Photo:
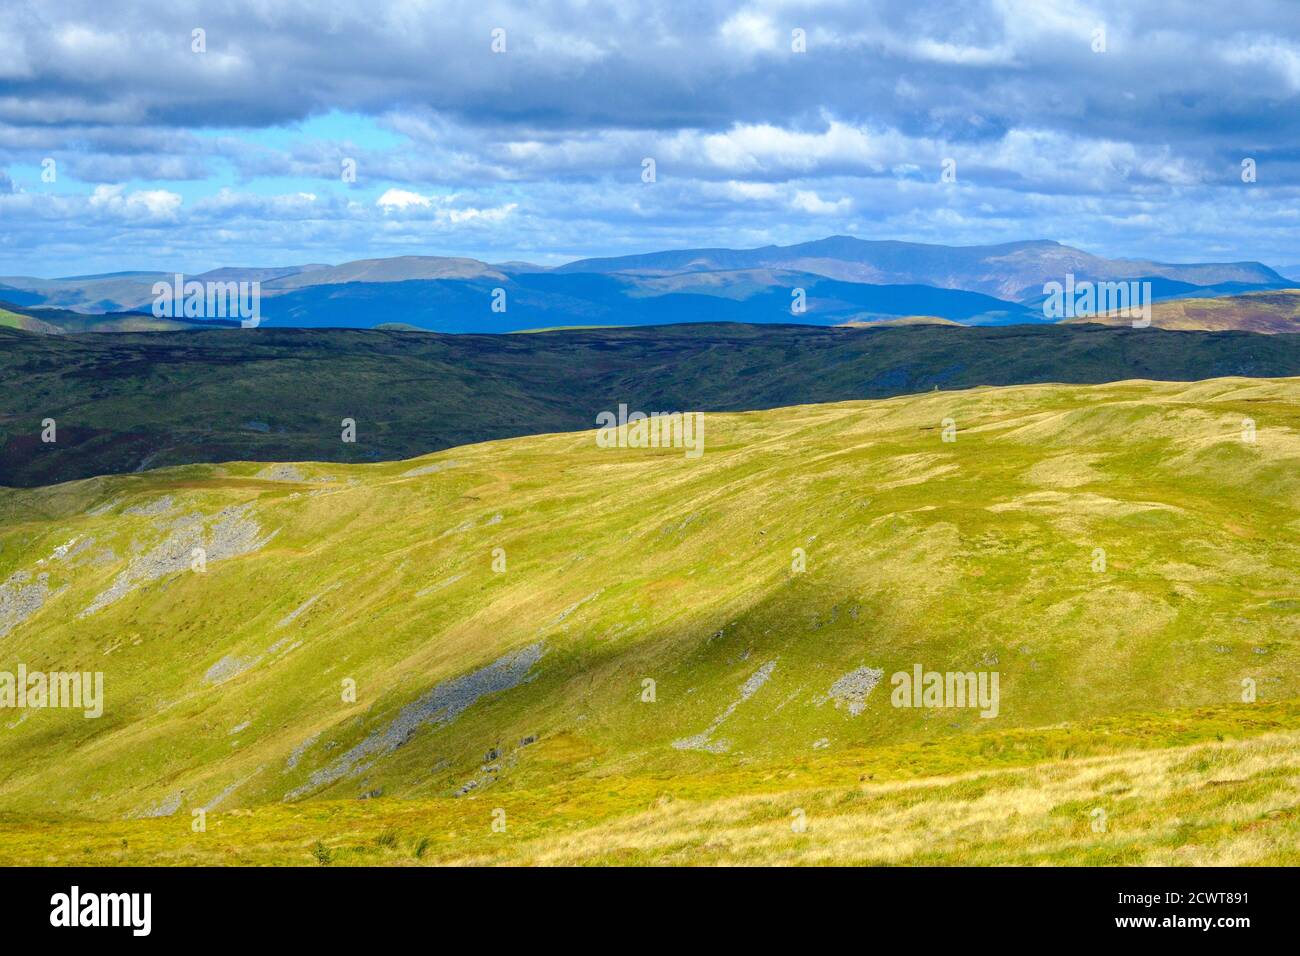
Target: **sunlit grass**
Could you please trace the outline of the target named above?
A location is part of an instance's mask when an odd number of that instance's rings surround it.
[[[599,449],[588,432],[467,446],[413,461],[371,465],[303,463],[281,473],[253,463],[194,466],[0,494],[0,582],[46,580],[44,603],[0,640],[0,666],[105,672],[104,717],[58,711],[0,712],[0,862],[400,864],[467,862],[759,863],[1272,862],[1292,859],[1300,628],[1300,382],[1232,379],[1184,385],[1134,382],[1094,387],[1025,386],[707,417],[703,458],[674,449]],[[545,651],[526,681],[483,696],[448,723],[429,722],[335,778],[312,778],[434,688],[539,642]],[[246,504],[259,529],[257,549],[141,581],[104,609],[82,616],[93,600],[194,513],[207,522]],[[1001,678],[1000,712],[891,706],[889,675],[921,664],[932,670],[996,670]],[[864,666],[886,674],[857,715],[828,697],[836,678]],[[711,729],[714,752],[674,747]],[[746,697],[740,691],[762,667],[769,678]],[[1090,813],[1100,806],[1110,828],[1094,833]],[[790,830],[793,810],[805,811],[807,830]],[[956,442],[940,438],[947,418],[957,422]],[[505,810],[505,833],[492,830],[494,809]],[[206,832],[194,833],[195,811],[206,808]]]

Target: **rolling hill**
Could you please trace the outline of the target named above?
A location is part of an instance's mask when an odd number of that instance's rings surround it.
[[[1079,326],[1021,326],[981,329],[922,324],[901,327],[825,328],[795,326],[685,325],[635,329],[607,328],[507,336],[447,335],[394,331],[242,329],[149,334],[44,337],[0,329],[0,377],[24,386],[0,391],[0,485],[33,485],[176,464],[237,459],[367,461],[399,459],[477,441],[594,427],[596,413],[624,401],[649,409],[747,410],[969,387],[1044,382],[1098,383],[1135,377],[1186,382],[1218,376],[1300,376],[1300,337]],[[356,443],[340,442],[340,421],[357,421]],[[57,442],[41,442],[42,420],[57,421]]]
[[[42,305],[52,308],[65,308],[87,312],[129,311],[151,300],[150,290],[154,282],[170,278],[164,272],[134,271],[99,275],[77,276],[49,279],[27,276],[0,277],[0,299],[20,305]]]
[[[0,299],[25,306],[39,306],[89,313],[148,311],[153,301],[152,286],[159,281],[172,282],[174,273],[161,271],[133,271],[98,275],[76,276],[49,279],[27,276],[0,277]],[[294,267],[222,268],[187,277],[201,281],[256,281],[267,282],[324,267],[319,265],[306,265]]]
[[[57,326],[46,322],[23,311],[15,311],[20,307],[14,306],[6,308],[4,304],[0,304],[0,328],[14,329],[48,335],[63,334],[63,330]]]
[[[1249,293],[1218,298],[1187,298],[1156,303],[1152,309],[1151,326],[1159,329],[1217,331],[1243,331],[1272,334],[1300,332],[1300,290],[1287,290]],[[1102,315],[1083,319],[1072,319],[1067,321],[1114,325],[1129,325],[1132,320],[1126,317]]]
[[[1044,322],[1042,313],[979,293],[917,285],[884,286],[838,281],[807,273],[774,273],[759,281],[750,273],[731,273],[701,282],[694,276],[644,280],[624,275],[572,274],[529,272],[510,277],[314,284],[288,291],[263,289],[262,314],[268,326],[310,328],[341,327],[365,328],[396,321],[431,331],[491,334],[554,326],[598,324],[628,326],[702,322],[791,323],[834,325],[867,317],[897,317],[931,313],[966,324],[987,325]],[[805,312],[792,313],[793,291],[805,290]],[[504,296],[502,311],[492,310],[498,288]]]
[[[0,741],[0,861],[269,863],[590,862],[1297,863],[1294,782],[1300,763],[1300,545],[1300,381],[1224,379],[1188,384],[1033,385],[705,416],[705,451],[598,447],[591,431],[477,444],[406,462],[195,465],[0,495],[0,632],[7,666],[104,673],[103,716],[34,708],[6,717]],[[996,714],[968,707],[900,706],[893,685],[916,667],[1000,674]]]
[[[46,307],[23,306],[0,301],[0,326],[49,335],[126,332],[168,332],[218,328],[238,328],[239,322],[231,320],[196,320],[181,318],[159,318],[148,312],[126,312],[84,313],[71,310]]]

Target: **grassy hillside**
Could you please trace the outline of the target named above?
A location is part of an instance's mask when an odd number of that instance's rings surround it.
[[[950,320],[935,316],[917,315],[898,318],[879,319],[877,318],[865,317],[842,323],[842,327],[870,327],[905,326],[932,324],[954,326],[960,324]]]
[[[1294,780],[1300,765],[1300,708],[1293,702],[1107,721],[1093,728],[983,734],[971,745],[952,739],[923,746],[851,749],[829,755],[793,757],[784,766],[673,776],[604,776],[533,788],[501,788],[460,798],[281,803],[210,813],[203,832],[194,832],[190,815],[112,821],[0,815],[0,863],[7,865],[419,865],[766,864],[1009,865],[1296,865],[1300,831]],[[504,812],[505,830],[492,829],[496,811]]]
[[[84,313],[65,309],[6,304],[0,304],[0,326],[47,334],[166,332],[175,332],[216,327],[238,327],[238,322],[226,320],[203,321],[184,319],[158,318],[147,312]]]
[[[266,862],[570,861],[1294,862],[1300,572],[1300,380],[1127,383],[1095,387],[1025,386],[706,417],[706,452],[597,448],[591,432],[483,444],[390,464],[203,465],[6,493],[0,501],[0,668],[104,671],[106,704],[99,720],[52,709],[5,713],[0,741],[0,862],[40,860]],[[968,709],[891,707],[890,675],[919,664],[930,670],[998,671],[1002,693],[995,718]],[[195,808],[212,813],[207,834],[189,830]],[[1103,834],[1089,826],[1098,805],[1113,822]],[[494,809],[506,811],[508,836],[491,830]],[[193,547],[206,549],[206,569],[191,570]],[[1247,677],[1259,700],[1241,702]],[[797,808],[809,827],[790,831]]]
[[[820,328],[713,324],[636,329],[602,329],[503,336],[449,336],[419,333],[340,330],[217,330],[172,334],[41,337],[0,330],[0,379],[22,383],[22,388],[0,389],[0,485],[31,485],[201,461],[394,460],[479,441],[594,427],[596,413],[623,402],[649,410],[733,411],[891,396],[932,390],[1042,382],[1096,383],[1136,378],[1185,381],[1232,375],[1300,376],[1300,336],[1160,332],[1096,326],[967,329],[928,324],[899,328]],[[57,443],[41,442],[41,422],[50,417],[58,423]],[[339,441],[343,418],[357,421],[356,443]]]
[[[1300,332],[1300,288],[1279,291],[1261,292],[1218,298],[1194,298],[1158,302],[1152,307],[1151,326],[1160,329],[1214,331],[1240,331],[1275,334]],[[1067,321],[1074,323],[1081,322],[1111,325],[1131,325],[1132,318],[1117,316],[1100,316]]]
[[[31,316],[0,307],[0,328],[19,330],[49,335],[61,334],[63,330]]]

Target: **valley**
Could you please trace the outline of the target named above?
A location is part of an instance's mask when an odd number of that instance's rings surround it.
[[[482,441],[596,427],[598,415],[623,403],[644,411],[743,411],[987,386],[1045,383],[1091,384],[1135,378],[1184,382],[1224,376],[1300,376],[1300,336],[1121,328],[1084,324],[967,328],[923,323],[890,327],[824,328],[782,325],[709,324],[574,330],[504,336],[442,335],[408,331],[331,329],[214,329],[168,333],[41,336],[0,328],[0,380],[21,384],[0,391],[0,486],[30,486],[175,465],[230,460],[367,462],[397,460]],[[42,442],[42,420],[57,422],[57,442]],[[356,421],[356,442],[341,441],[344,418]]]

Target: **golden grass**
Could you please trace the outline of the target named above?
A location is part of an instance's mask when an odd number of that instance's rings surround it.
[[[104,718],[49,711],[0,717],[0,861],[309,863],[316,840],[339,862],[404,862],[405,842],[373,844],[389,828],[426,844],[418,862],[1121,862],[1288,859],[1294,771],[1288,734],[1300,729],[1300,577],[1300,381],[1227,380],[1194,384],[1131,382],[1095,387],[1025,386],[707,417],[705,456],[693,462],[676,450],[598,449],[591,434],[550,435],[460,448],[411,463],[297,465],[303,480],[270,481],[260,463],[193,466],[0,495],[0,577],[50,575],[46,603],[4,637],[1,665],[105,671]],[[182,516],[247,505],[270,541],[259,550],[149,580],[100,612],[80,613]],[[998,669],[1003,682],[1000,714],[890,706],[887,679],[856,716],[826,701],[831,682],[860,666],[903,671],[918,662],[932,669]],[[546,649],[530,681],[483,697],[447,724],[427,724],[337,779],[311,780],[344,752],[388,728],[400,711],[434,687],[539,641]],[[1191,746],[1244,754],[1245,785],[1180,767]],[[1128,778],[1104,835],[1086,829],[1098,794],[1090,760]],[[720,715],[724,753],[679,750],[673,742],[700,733]],[[220,683],[206,676],[227,657],[254,663]],[[739,689],[771,660],[770,680],[744,700]],[[208,832],[191,834],[191,811],[210,805]],[[490,811],[500,805],[510,820],[506,836],[490,831]],[[66,561],[55,554],[73,539],[94,544]],[[1258,683],[1259,703],[1241,704],[1244,679]],[[1258,422],[1257,441],[1241,441],[1242,417]],[[805,833],[788,830],[796,806],[808,814]],[[493,572],[493,548],[505,548],[509,570]],[[639,697],[646,677],[659,687],[653,705]],[[941,439],[944,418],[958,422],[956,442]],[[128,513],[169,498],[166,514]],[[356,680],[356,701],[340,696],[343,678]],[[793,548],[806,551],[806,571],[792,570]],[[123,820],[169,806],[173,816]]]
[[[1050,760],[1015,766],[878,781],[850,758],[784,771],[774,769],[722,778],[588,780],[572,788],[454,800],[314,803],[212,814],[203,833],[186,832],[190,820],[172,819],[92,823],[6,819],[0,833],[0,864],[312,864],[318,843],[332,863],[347,865],[753,865],[1084,865],[1288,865],[1300,863],[1300,730],[1219,742]],[[505,829],[492,829],[501,811]],[[826,783],[835,776],[853,783]]]

